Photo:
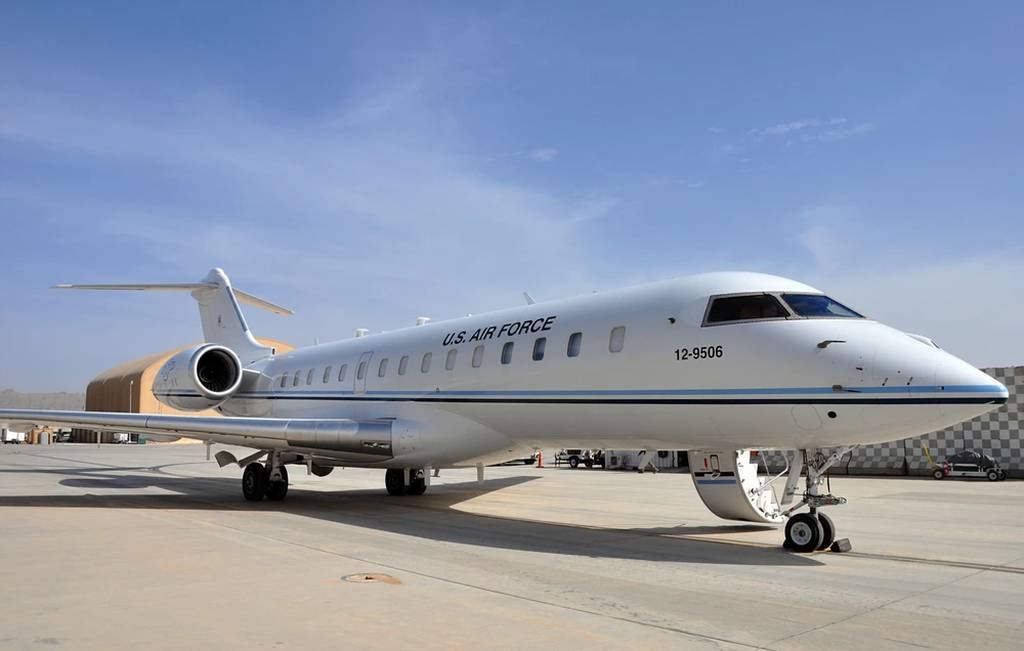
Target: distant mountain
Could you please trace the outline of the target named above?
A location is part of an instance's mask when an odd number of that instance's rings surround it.
[[[10,389],[0,390],[0,408],[45,409],[70,410],[85,410],[85,395],[78,393],[22,393]]]

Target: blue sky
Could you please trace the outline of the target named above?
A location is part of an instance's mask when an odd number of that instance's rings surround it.
[[[403,3],[6,3],[0,10],[0,222],[3,245],[0,388],[80,391],[90,376],[118,362],[199,338],[199,325],[191,299],[181,295],[69,294],[45,289],[56,282],[177,281],[199,279],[212,266],[224,266],[237,286],[297,309],[290,319],[248,312],[256,332],[300,344],[347,337],[355,327],[390,330],[423,315],[445,318],[517,304],[524,288],[541,300],[708,270],[749,269],[797,277],[887,323],[927,335],[977,365],[1023,364],[1024,276],[1023,6],[1018,3]]]

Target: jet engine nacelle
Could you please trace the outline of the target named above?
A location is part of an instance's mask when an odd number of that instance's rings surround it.
[[[232,396],[239,388],[243,379],[242,365],[237,355],[227,347],[214,344],[204,344],[180,352],[167,361],[158,372],[153,385],[154,396],[165,405],[182,411],[198,411],[218,406]]]

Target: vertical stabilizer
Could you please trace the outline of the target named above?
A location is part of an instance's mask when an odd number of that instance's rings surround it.
[[[190,291],[198,303],[205,342],[223,345],[235,352],[244,365],[273,354],[273,348],[260,344],[251,333],[239,306],[239,302],[262,308],[281,315],[291,315],[292,311],[232,287],[229,279],[221,268],[213,268],[201,282],[183,283],[90,284],[70,284],[54,285],[55,289],[153,291]]]
[[[241,311],[236,293],[232,287],[229,279],[222,269],[214,268],[203,278],[202,283],[208,286],[192,290],[192,295],[198,303],[205,342],[224,345],[236,353],[244,365],[256,360],[273,354],[273,349],[258,342],[252,334]]]

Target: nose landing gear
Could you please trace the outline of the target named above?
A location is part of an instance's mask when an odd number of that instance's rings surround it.
[[[847,499],[821,490],[826,483],[825,473],[845,455],[858,446],[850,446],[835,451],[826,457],[823,453],[811,449],[792,452],[785,491],[781,503],[786,505],[793,500],[801,474],[802,467],[806,466],[805,490],[802,499],[783,513],[789,517],[785,530],[784,548],[801,553],[807,553],[830,548],[834,551],[850,551],[849,540],[836,541],[836,530],[832,519],[818,510],[823,507],[845,504]],[[792,514],[803,506],[810,506],[808,513]]]

